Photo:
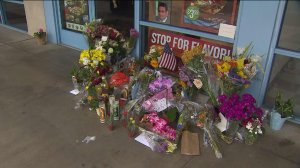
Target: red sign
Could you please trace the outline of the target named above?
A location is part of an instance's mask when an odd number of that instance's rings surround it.
[[[228,56],[232,54],[232,46],[224,45],[223,45],[219,43],[215,43],[204,39],[196,38],[189,37],[181,34],[171,33],[173,32],[159,30],[155,29],[149,29],[149,35],[148,42],[149,46],[154,45],[159,45],[163,46],[167,43],[169,44],[170,48],[172,48],[176,56],[180,57],[184,50],[190,50],[195,47],[201,45],[203,46],[203,52],[207,53],[208,55],[212,56],[217,59],[221,59],[225,56]]]

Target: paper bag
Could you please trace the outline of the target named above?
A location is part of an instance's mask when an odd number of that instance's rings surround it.
[[[198,134],[196,133],[192,133],[188,131],[183,131],[181,142],[181,154],[190,155],[200,155],[200,150]]]

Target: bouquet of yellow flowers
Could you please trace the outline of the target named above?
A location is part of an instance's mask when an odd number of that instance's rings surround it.
[[[152,45],[150,48],[149,53],[144,56],[144,60],[149,63],[150,63],[150,65],[154,68],[158,68],[158,65],[159,59],[163,52],[163,47],[158,45]]]
[[[195,55],[198,55],[202,53],[202,46],[198,46],[196,47],[192,48],[194,49],[184,51],[184,52],[181,57],[182,62],[185,64],[189,63]]]
[[[99,64],[103,64],[104,59],[105,61],[106,55],[101,51],[103,50],[83,50],[80,55],[79,63],[85,66],[88,65],[93,66],[91,67],[95,67],[99,65]]]
[[[261,67],[260,60],[261,62],[261,57],[257,55],[251,54],[250,53],[251,44],[244,49],[238,49],[237,53],[236,55],[232,57],[228,56],[224,57],[222,61],[216,61],[213,63],[215,66],[217,74],[221,82],[221,91],[229,95],[240,92],[244,89],[249,87],[253,78],[257,73],[258,71],[257,67]]]

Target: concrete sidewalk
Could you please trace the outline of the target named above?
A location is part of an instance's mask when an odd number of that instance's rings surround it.
[[[32,37],[10,30],[0,26],[0,108],[0,168],[105,168],[140,168],[144,167],[151,168],[161,168],[220,167],[224,168],[241,167],[265,167],[285,167],[300,168],[300,126],[290,123],[286,124],[281,131],[275,132],[267,128],[266,134],[260,137],[257,143],[252,146],[248,146],[237,142],[231,145],[222,144],[223,159],[216,159],[212,150],[201,146],[201,156],[189,156],[181,155],[179,151],[170,155],[156,153],[128,137],[125,129],[120,127],[113,131],[109,131],[106,126],[100,124],[95,113],[91,112],[85,107],[74,111],[74,106],[77,98],[69,93],[72,87],[71,77],[69,73],[73,65],[77,63],[80,52],[66,47],[49,44],[42,46],[38,46]],[[80,141],[86,136],[96,136],[96,141],[86,144]]]

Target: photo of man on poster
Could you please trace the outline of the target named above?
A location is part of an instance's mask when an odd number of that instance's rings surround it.
[[[158,2],[157,10],[157,14],[155,18],[156,23],[157,22],[169,24],[170,23],[169,12],[170,14],[169,10],[169,7],[167,3],[165,2]]]

